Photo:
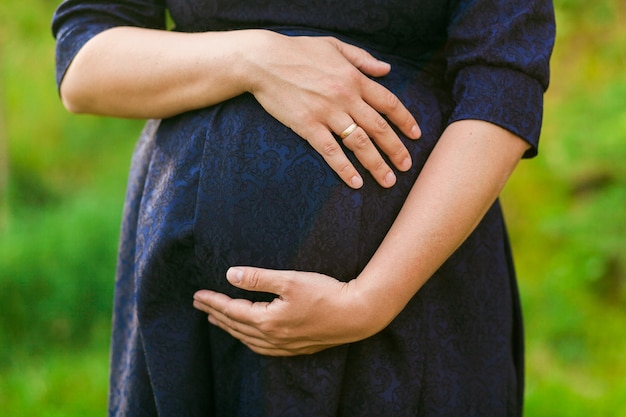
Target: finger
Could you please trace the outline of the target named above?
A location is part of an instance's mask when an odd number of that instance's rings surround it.
[[[363,101],[361,106],[355,106],[353,113],[357,122],[375,143],[378,147],[389,159],[394,166],[401,171],[406,171],[411,168],[412,162],[410,154],[406,147],[398,135],[384,117]]]
[[[201,291],[194,295],[193,307],[207,314],[211,323],[230,333],[235,331],[240,335],[244,335],[248,338],[267,338],[266,334],[259,328],[258,319],[265,311],[267,303],[253,303],[247,300],[239,299],[232,299],[222,294],[205,291]]]
[[[258,309],[260,304],[268,304],[261,302],[255,303],[245,299],[233,299],[224,294],[202,289],[194,294],[193,303],[193,307],[210,315],[220,315],[239,322],[246,323],[253,323],[255,318],[255,310]]]
[[[257,350],[261,349],[268,352],[271,350],[288,352],[287,351],[293,349],[304,349],[320,343],[298,337],[294,339],[277,336],[263,331],[258,327],[259,323],[249,324],[237,320],[237,313],[233,312],[236,309],[221,311],[213,309],[208,317],[208,321],[212,324],[220,328],[250,347]]]
[[[237,325],[233,326],[226,321],[221,320],[214,316],[209,316],[209,322],[223,330],[240,341],[253,351],[260,354],[272,356],[289,356],[314,353],[338,345],[337,343],[330,344],[317,341],[299,338],[294,340],[275,340],[264,334],[253,333],[256,329],[245,326]]]
[[[253,344],[244,343],[249,348],[256,353],[267,356],[282,356],[284,357],[300,355],[308,355],[316,353],[329,348],[339,346],[339,344],[316,344],[293,348],[291,347],[287,348],[277,347],[266,347],[251,345]]]
[[[368,135],[375,128],[369,127],[364,128],[344,114],[331,115],[329,126],[339,137],[345,146],[353,152],[364,168],[368,170],[375,180],[383,187],[388,188],[394,185],[396,181],[396,176]],[[390,140],[394,139],[401,149],[395,150],[394,161],[399,161],[400,157],[404,159],[402,162],[398,162],[402,170],[406,170],[410,168],[411,160],[408,152],[393,130],[387,123],[385,132],[383,127],[378,125],[376,134],[390,136]],[[365,103],[361,101],[362,105],[356,111],[363,119],[366,124],[373,125],[369,118],[376,118],[385,120]],[[392,148],[388,143],[384,143],[387,151]],[[403,155],[397,153],[404,151]],[[404,166],[408,163],[408,167]]]
[[[238,329],[231,327],[227,325],[213,316],[209,316],[209,322],[218,327],[240,341],[254,352],[269,356],[292,356],[297,354],[288,349],[274,345],[262,337],[258,337],[250,336],[249,334],[240,332]]]
[[[418,139],[421,135],[421,129],[413,116],[409,111],[394,94],[383,86],[372,80],[366,79],[366,84],[363,89],[363,99],[376,111],[387,116],[390,122],[409,138],[414,139]]]
[[[278,270],[253,267],[238,266],[229,268],[225,276],[231,284],[239,288],[255,292],[263,292],[275,294],[280,297],[284,296],[287,290],[294,279],[294,271],[286,270]],[[256,308],[263,303],[254,303]],[[308,274],[301,271],[300,274]]]
[[[274,347],[270,347],[258,346],[253,344],[247,343],[242,341],[249,349],[256,353],[264,356],[281,357],[288,357],[305,354],[315,353],[315,352],[323,349],[316,350],[308,349],[305,351],[286,349]]]
[[[255,327],[242,323],[234,321],[228,317],[218,312],[217,312],[208,316],[208,320],[211,324],[216,326],[227,332],[244,343],[266,348],[270,348],[275,345],[269,341],[265,334]]]
[[[315,124],[302,131],[296,131],[296,133],[308,142],[323,158],[330,167],[340,178],[344,182],[350,187],[354,189],[360,188],[363,184],[363,180],[361,176],[354,166],[347,157],[340,145],[327,126],[320,124]]]
[[[265,349],[271,349],[282,348],[277,342],[254,326],[249,325],[235,321],[226,315],[216,311],[215,313],[208,316],[208,321],[213,325],[220,328],[247,345]]]
[[[363,128],[358,126],[346,136],[340,133],[340,137],[345,136],[342,140],[344,145],[353,152],[364,168],[368,170],[375,180],[383,187],[388,188],[394,185],[396,181],[396,176],[387,164],[374,144]]]
[[[235,300],[227,296],[227,295],[207,290],[202,290],[195,293],[193,299],[193,307],[209,315],[215,314],[216,312],[228,310],[229,305]],[[251,304],[251,302],[247,300],[241,300],[245,303]]]
[[[376,58],[363,49],[346,43],[331,37],[329,40],[342,54],[348,61],[362,72],[368,75],[376,77],[380,77],[388,74],[391,68],[390,64],[387,63]]]
[[[319,346],[315,346],[299,349],[289,349],[271,348],[269,349],[246,344],[246,346],[256,353],[262,355],[266,356],[281,357],[289,357],[301,355],[308,355],[313,354],[326,349],[336,346],[336,345]]]
[[[366,100],[375,109],[388,116],[391,122],[396,126],[408,137],[414,139],[418,139],[421,135],[421,131],[418,124],[409,111],[405,108],[397,97],[384,87],[372,80],[368,80],[370,84],[374,89]],[[334,38],[328,38],[349,62],[362,72],[370,76],[379,77],[388,74],[391,69],[390,64],[377,59],[366,51],[358,47],[346,43]]]

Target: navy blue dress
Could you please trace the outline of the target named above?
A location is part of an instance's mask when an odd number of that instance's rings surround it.
[[[426,284],[387,328],[369,339],[306,356],[279,358],[258,356],[223,331],[208,324],[206,315],[191,308],[193,292],[207,287],[237,297],[260,299],[268,295],[249,294],[227,285],[225,270],[233,265],[316,271],[344,280],[354,279],[370,258],[385,235],[438,138],[448,124],[461,119],[483,119],[512,131],[533,145],[526,156],[536,154],[542,114],[542,97],[548,83],[548,63],[554,36],[552,2],[545,0],[356,0],[352,1],[268,0],[123,0],[115,1],[65,1],[59,8],[52,23],[57,42],[57,79],[59,83],[76,52],[96,33],[120,25],[164,29],[166,9],[180,32],[264,27],[291,35],[332,35],[365,48],[392,65],[392,73],[378,81],[395,93],[414,115],[424,132],[421,141],[405,141],[415,162],[410,172],[398,173],[397,186],[384,190],[367,175],[361,190],[347,188],[309,145],[266,113],[250,94],[210,107],[147,123],[134,154],[126,203],[115,292],[109,410],[110,416],[372,416],[521,416],[523,389],[523,338],[519,299],[503,219],[497,202],[475,231]]]

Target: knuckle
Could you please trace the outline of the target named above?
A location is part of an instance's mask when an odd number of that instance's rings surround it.
[[[296,276],[294,271],[289,271],[283,276],[282,283],[282,289],[283,293],[288,291],[294,284],[297,280],[297,276]]]
[[[225,318],[228,325],[231,325],[232,321],[232,313],[230,309],[231,308],[225,307],[222,311],[222,313]]]
[[[389,110],[393,111],[399,108],[400,106],[400,102],[398,98],[391,92],[390,91],[386,91],[384,97],[383,97],[385,105],[386,105]]]
[[[331,93],[329,95],[334,102],[347,103],[353,102],[356,96],[353,89],[351,88],[352,78],[348,75],[348,82],[343,79],[337,80],[330,85],[330,89]]]
[[[327,156],[333,156],[337,155],[342,152],[341,148],[337,141],[333,140],[325,140],[321,145],[321,151],[322,155]]]
[[[267,320],[260,320],[255,323],[255,325],[263,334],[268,335],[273,335],[275,331],[275,327],[272,322],[271,322]]]
[[[390,128],[390,126],[386,119],[381,116],[378,116],[374,122],[376,129],[380,132],[387,132]]]
[[[341,177],[346,177],[353,174],[354,170],[353,166],[348,161],[337,168],[336,171]]]
[[[394,148],[390,150],[389,156],[394,157],[405,157],[409,156],[409,153],[405,146],[401,143],[397,144],[399,145],[392,147]]]
[[[258,328],[265,336],[267,340],[271,343],[276,346],[280,346],[285,344],[289,337],[289,331],[285,327],[277,325],[275,322],[270,321],[266,321],[259,324]]]
[[[386,173],[388,171],[388,167],[384,160],[381,158],[380,157],[373,165],[373,172],[382,172]]]
[[[363,79],[363,73],[354,66],[350,65],[345,67],[345,69],[344,76],[349,80],[356,83],[360,83]]]
[[[352,135],[351,142],[354,148],[358,150],[362,150],[368,148],[371,142],[370,141],[369,137],[360,129],[358,129],[358,130],[352,133]]]
[[[247,286],[252,289],[257,288],[261,280],[260,271],[252,271],[248,276],[246,282]]]

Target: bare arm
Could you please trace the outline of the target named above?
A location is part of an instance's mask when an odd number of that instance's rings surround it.
[[[412,164],[409,153],[386,121],[383,114],[408,137],[417,138],[420,134],[416,121],[394,95],[368,76],[383,76],[390,71],[389,65],[377,60],[365,51],[332,38],[290,37],[264,30],[193,33],[179,33],[130,27],[118,27],[101,32],[83,46],[68,69],[60,88],[63,103],[70,111],[123,117],[162,118],[212,105],[249,91],[269,113],[310,143],[349,186],[357,188],[362,185],[361,177],[342,151],[333,133],[338,135],[354,122],[361,126],[343,141],[382,186],[389,187],[395,183],[395,176],[370,139],[374,141],[399,170],[408,170]]]
[[[164,118],[190,110],[209,106],[241,94],[246,90],[240,63],[245,55],[244,45],[253,46],[254,33],[249,31],[231,32],[183,33],[128,27],[117,27],[98,34],[81,49],[68,69],[60,88],[63,102],[70,111],[122,117],[151,118]]]
[[[374,334],[386,327],[406,305],[410,299],[467,237],[491,206],[529,144],[507,131],[487,122],[467,120],[454,123],[446,129],[410,193],[404,206],[378,250],[359,276],[349,283],[343,283],[320,274],[289,271],[275,271],[244,267],[231,269],[227,275],[231,283],[248,290],[273,292],[281,296],[271,303],[254,303],[244,300],[233,300],[224,295],[208,291],[199,291],[193,305],[209,314],[209,320],[241,340],[256,352],[269,355],[289,355],[311,353],[336,345],[361,340]]]

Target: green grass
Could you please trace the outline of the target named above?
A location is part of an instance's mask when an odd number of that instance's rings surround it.
[[[0,4],[0,304],[0,416],[88,416],[105,414],[108,379],[108,347],[115,262],[125,184],[131,152],[142,122],[73,116],[62,109],[54,83],[54,43],[49,29],[52,12],[58,2],[38,0],[3,0]]]
[[[53,65],[54,46],[48,25],[57,0],[3,0],[0,4],[0,416],[76,416],[105,414],[111,305],[117,242],[128,164],[142,122],[68,115],[60,105],[54,84]],[[515,253],[526,321],[527,344],[527,379],[526,416],[626,416],[626,212],[626,62],[626,4],[621,0],[557,0],[559,33],[553,61],[553,80],[546,98],[545,121],[539,158],[522,162],[504,192],[503,199]]]
[[[4,416],[36,417],[57,417],[105,415],[107,395],[108,369],[108,354],[105,340],[98,340],[98,343],[77,351],[55,349],[44,355],[16,356],[13,366],[3,372],[0,381],[2,385],[0,392],[0,410]]]
[[[626,55],[625,5],[620,1],[584,2],[571,0],[558,2],[560,12],[557,16],[559,32],[552,65],[553,74],[552,85],[546,97],[546,108],[540,155],[536,160],[523,162],[508,185],[503,196],[515,251],[526,322],[527,344],[527,381],[526,416],[626,416],[626,337],[626,201],[626,122]]]

